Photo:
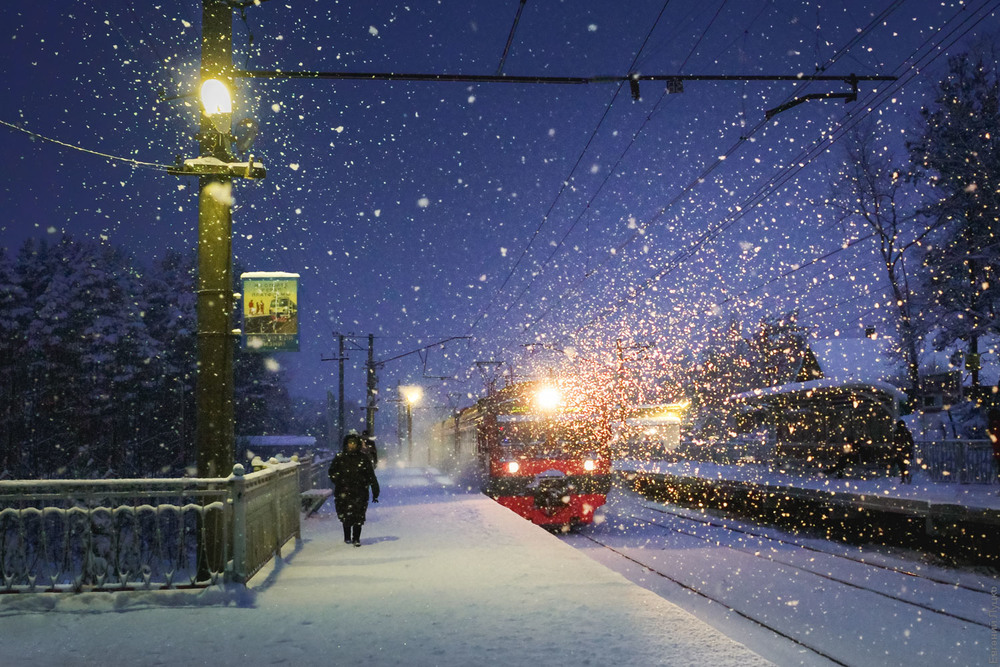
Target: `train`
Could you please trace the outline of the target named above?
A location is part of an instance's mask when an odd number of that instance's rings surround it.
[[[432,465],[479,489],[502,505],[538,525],[556,529],[570,529],[591,524],[598,508],[605,503],[611,484],[611,457],[609,431],[600,419],[568,407],[562,397],[565,389],[550,381],[526,381],[508,385],[434,425],[430,448],[430,461]]]

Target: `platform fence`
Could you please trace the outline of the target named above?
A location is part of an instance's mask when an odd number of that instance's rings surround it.
[[[0,480],[0,593],[156,589],[203,587],[223,580],[244,583],[280,551],[292,537],[300,537],[300,501],[301,467],[296,461],[266,466],[247,475],[239,465],[228,478],[131,479],[113,480]]]
[[[998,484],[997,462],[994,457],[992,443],[988,440],[933,440],[933,441],[916,441],[916,465],[931,481],[964,484]]]

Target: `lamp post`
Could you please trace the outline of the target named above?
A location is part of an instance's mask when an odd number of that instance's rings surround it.
[[[202,110],[198,138],[200,151],[197,158],[181,160],[168,172],[180,176],[197,176],[199,180],[197,319],[197,427],[196,431],[197,473],[200,477],[227,477],[232,470],[234,438],[233,325],[234,302],[232,274],[232,178],[264,178],[266,170],[249,155],[247,162],[237,162],[231,153],[233,104],[230,91],[232,71],[232,4],[219,0],[202,0],[201,94]]]
[[[422,389],[418,386],[414,385],[401,388],[406,406],[406,422],[407,434],[408,456],[408,462],[412,467],[413,461],[412,417],[412,409],[415,404],[419,403],[422,397]]]
[[[231,214],[232,178],[222,174],[199,175],[199,234],[197,308],[198,362],[197,400],[198,410],[198,427],[197,431],[198,473],[200,477],[221,477],[229,475],[233,464],[234,419],[233,406],[233,337],[232,333],[234,305],[232,281],[231,241],[232,219]],[[231,100],[227,86],[218,79],[208,79],[202,84],[203,114],[200,139],[202,155],[229,162],[228,124],[231,120]]]
[[[180,176],[198,176],[199,183],[197,305],[197,386],[196,390],[197,424],[196,432],[197,472],[199,477],[227,477],[233,469],[234,449],[233,315],[235,298],[233,293],[231,236],[232,178],[264,178],[265,172],[261,165],[255,165],[251,155],[246,163],[236,162],[231,153],[232,99],[230,89],[232,70],[232,5],[221,0],[202,0],[201,80],[202,110],[198,138],[200,151],[197,158],[182,160],[168,172]],[[225,535],[221,511],[204,515],[198,566],[200,578],[222,570],[225,547]]]

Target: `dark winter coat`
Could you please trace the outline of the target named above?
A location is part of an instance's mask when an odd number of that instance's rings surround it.
[[[335,508],[339,519],[346,524],[357,525],[364,524],[368,505],[370,486],[372,494],[372,499],[377,501],[380,491],[371,459],[358,449],[354,451],[342,451],[336,455],[329,468],[329,477],[334,486]]]

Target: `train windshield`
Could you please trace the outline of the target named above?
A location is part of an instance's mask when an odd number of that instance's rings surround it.
[[[569,459],[592,455],[597,448],[594,439],[576,429],[562,425],[553,425],[537,422],[524,421],[504,424],[499,429],[499,445],[504,457],[519,457],[541,459]]]

